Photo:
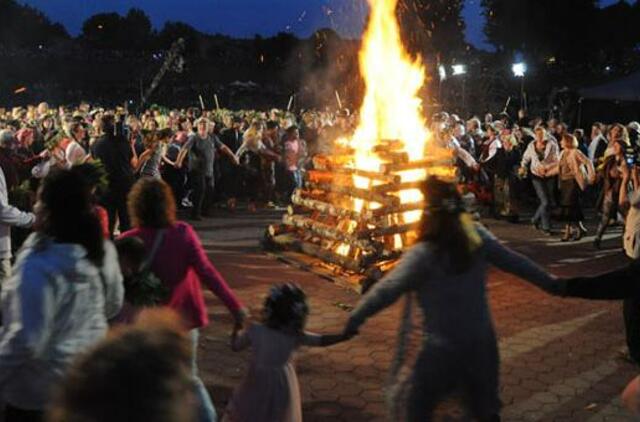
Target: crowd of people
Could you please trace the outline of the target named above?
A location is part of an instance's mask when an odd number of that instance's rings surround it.
[[[87,103],[72,109],[62,107],[52,110],[44,103],[37,106],[0,111],[0,126],[4,155],[12,165],[4,174],[10,181],[8,191],[29,178],[41,179],[54,167],[68,167],[89,161],[100,160],[108,174],[108,186],[102,196],[112,225],[118,220],[123,231],[130,227],[125,208],[126,196],[136,178],[145,176],[162,178],[171,186],[179,208],[190,208],[193,220],[210,215],[213,204],[221,202],[232,211],[240,200],[245,200],[252,211],[259,205],[286,204],[294,189],[302,185],[302,172],[310,166],[310,158],[317,152],[328,152],[332,140],[353,125],[353,117],[347,113],[307,112],[299,115],[274,109],[268,112],[245,111],[233,113],[227,110],[203,111],[199,109],[171,110],[153,108],[138,114],[128,113],[124,107],[115,110],[91,109]]]
[[[624,220],[631,206],[630,195],[638,188],[638,159],[640,148],[638,141],[640,122],[631,122],[626,125],[618,123],[608,125],[598,122],[593,123],[589,136],[580,128],[571,130],[568,125],[556,119],[545,121],[541,118],[529,119],[521,109],[516,120],[501,112],[497,120],[490,114],[485,115],[483,123],[477,116],[465,122],[457,116],[443,113],[434,117],[434,133],[439,134],[439,142],[457,151],[457,162],[463,182],[492,216],[514,222],[518,222],[532,186],[538,204],[529,222],[547,235],[553,235],[552,220],[559,220],[563,225],[561,241],[579,241],[586,233],[584,207],[595,208],[600,218],[595,230],[594,246],[600,249],[603,236],[609,225]]]
[[[215,421],[218,414],[197,372],[198,332],[209,323],[202,285],[219,297],[234,319],[232,350],[252,349],[249,373],[236,390],[223,416],[228,421],[302,421],[300,392],[292,358],[301,346],[324,347],[352,339],[367,319],[407,293],[415,295],[430,324],[423,326],[427,337],[409,378],[397,382],[410,385],[403,416],[409,421],[428,421],[434,408],[453,387],[465,386],[470,411],[479,421],[498,421],[500,411],[497,343],[484,283],[489,263],[517,275],[552,294],[597,299],[632,299],[640,296],[632,280],[635,266],[595,279],[560,280],[504,246],[468,216],[461,193],[471,191],[492,216],[516,223],[527,207],[526,187],[530,181],[538,203],[530,223],[550,235],[554,218],[564,222],[563,241],[577,241],[585,234],[583,206],[596,206],[600,213],[594,244],[598,247],[608,225],[628,217],[627,228],[637,227],[640,198],[632,193],[638,182],[635,147],[640,124],[593,125],[590,138],[557,120],[528,119],[523,111],[514,120],[505,114],[465,120],[443,112],[430,119],[434,141],[454,152],[460,182],[450,183],[431,177],[425,183],[425,217],[418,242],[391,272],[362,298],[342,332],[320,335],[304,330],[309,310],[305,293],[293,283],[273,286],[264,302],[261,321],[249,324],[245,307],[208,258],[192,225],[178,219],[180,208],[194,222],[212,214],[216,205],[232,211],[246,202],[248,211],[286,204],[318,154],[330,154],[334,140],[353,131],[357,117],[346,111],[269,112],[155,108],[130,114],[125,107],[109,110],[82,105],[53,109],[44,102],[37,106],[0,111],[0,285],[2,292],[0,339],[0,387],[6,421],[105,421],[110,420]],[[640,382],[634,383],[624,397],[635,407]],[[625,235],[630,255],[640,248],[640,243]],[[104,339],[111,325],[117,334]]]

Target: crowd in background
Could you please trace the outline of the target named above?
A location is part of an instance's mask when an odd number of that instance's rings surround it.
[[[213,208],[219,206],[234,210],[239,200],[252,211],[261,206],[286,205],[294,189],[302,186],[304,172],[313,166],[313,156],[331,153],[335,139],[353,132],[358,117],[348,111],[301,111],[296,113],[275,109],[268,111],[244,111],[152,108],[140,113],[130,113],[124,108],[106,110],[81,104],[77,107],[51,109],[45,102],[37,106],[0,111],[0,144],[2,164],[9,194],[28,180],[40,179],[53,167],[66,167],[98,159],[108,172],[108,181],[98,198],[108,213],[111,234],[117,221],[123,231],[130,227],[126,210],[126,195],[137,177],[146,176],[162,178],[171,186],[179,208],[188,208],[194,220],[211,215]],[[514,118],[503,112],[495,117],[489,114],[464,120],[456,115],[443,112],[431,117],[431,128],[435,141],[456,151],[460,182],[492,216],[515,222],[530,208],[531,198],[537,198],[531,223],[547,234],[552,234],[552,220],[561,220],[565,226],[561,238],[566,241],[579,240],[586,233],[584,207],[595,207],[601,217],[596,229],[595,244],[598,248],[609,223],[625,215],[630,205],[630,193],[637,184],[636,158],[639,123],[633,121],[627,125],[594,123],[590,130],[574,129],[555,119],[530,118],[521,109]]]
[[[42,178],[53,167],[67,168],[80,163],[99,160],[108,174],[108,185],[101,196],[112,226],[118,219],[123,231],[129,227],[128,219],[124,211],[126,195],[135,179],[141,176],[161,177],[171,186],[180,208],[190,208],[193,220],[210,215],[213,204],[222,203],[232,211],[239,200],[246,201],[252,211],[259,205],[286,204],[294,189],[302,185],[302,172],[310,166],[312,156],[317,153],[329,153],[332,141],[353,126],[353,118],[346,113],[306,112],[298,115],[280,110],[265,112],[249,111],[233,112],[225,110],[203,112],[199,109],[171,110],[152,108],[139,114],[129,113],[122,109],[115,110],[91,109],[86,103],[74,108],[51,109],[44,103],[36,107],[21,108],[0,112],[1,147],[6,158],[12,165],[4,170],[9,192],[26,180]]]
[[[433,128],[440,142],[456,151],[457,161],[461,181],[489,211],[492,216],[514,222],[518,221],[526,208],[532,187],[538,203],[529,222],[548,235],[552,235],[552,219],[563,221],[564,227],[561,239],[565,241],[578,241],[586,234],[584,207],[595,208],[600,217],[595,232],[594,246],[599,248],[603,236],[609,225],[625,217],[634,200],[632,193],[638,186],[638,135],[640,126],[638,122],[606,124],[595,122],[587,133],[581,128],[572,129],[566,124],[555,119],[544,120],[540,118],[529,119],[522,109],[515,119],[503,112],[496,118],[487,113],[482,121],[477,116],[465,121],[456,116],[443,113],[435,116]]]
[[[201,286],[205,286],[220,298],[234,319],[232,349],[254,348],[250,372],[230,401],[225,421],[298,421],[302,418],[298,382],[290,359],[299,346],[327,347],[355,336],[364,320],[389,304],[408,288],[428,288],[427,284],[411,284],[420,279],[425,261],[418,245],[398,267],[363,299],[342,334],[318,335],[303,330],[309,310],[305,294],[295,285],[274,286],[265,301],[262,324],[245,326],[246,309],[209,260],[193,227],[178,220],[178,208],[194,222],[212,214],[216,206],[231,211],[246,204],[248,211],[288,204],[294,190],[304,185],[304,172],[314,167],[314,156],[331,154],[334,141],[353,132],[358,118],[347,111],[245,111],[151,108],[141,113],[129,113],[125,107],[110,111],[85,105],[53,109],[43,102],[37,106],[0,111],[0,279],[3,297],[0,333],[0,391],[6,404],[5,421],[41,421],[46,410],[54,421],[123,420],[135,411],[165,421],[189,420],[216,421],[216,412],[208,393],[198,376],[196,354],[199,332],[209,320]],[[461,193],[473,193],[481,211],[514,223],[527,212],[530,190],[537,201],[530,222],[545,234],[552,234],[552,219],[564,222],[563,241],[579,241],[586,232],[584,207],[596,207],[599,217],[594,244],[597,248],[608,225],[627,219],[627,229],[640,231],[640,198],[632,192],[638,185],[636,149],[640,124],[593,124],[590,135],[556,120],[529,119],[522,110],[514,120],[505,113],[463,120],[444,112],[431,116],[432,141],[452,151],[459,178],[455,185],[431,179],[426,182],[426,209],[432,217],[425,220],[421,243],[442,243],[459,254],[468,247],[467,266],[456,266],[465,253],[443,266],[442,273],[465,274],[471,284],[487,275],[475,267],[476,250],[488,253],[484,259],[536,283],[550,293],[595,298],[610,297],[600,286],[561,282],[499,244],[489,233],[463,224]],[[493,330],[487,325],[472,327],[488,350],[487,375],[478,394],[487,400],[470,403],[480,420],[497,420],[497,355]],[[416,364],[413,385],[408,411],[417,421],[425,416],[425,402],[435,405],[444,391],[430,391],[424,383],[429,367]],[[100,344],[110,324],[132,324],[146,307],[166,304],[181,321],[177,330],[174,317],[155,316],[144,329],[134,327]],[[133,382],[137,376],[151,392],[136,406],[130,406],[118,387]],[[135,357],[156,353],[161,345],[164,353],[146,362],[164,376],[139,375]],[[635,232],[624,236],[628,255],[640,258],[640,243]],[[628,331],[631,359],[640,360],[640,341]],[[483,289],[465,295],[471,301],[487,302]],[[27,228],[26,239],[11,235],[10,227]],[[104,408],[104,396],[114,397],[117,405]],[[436,348],[423,349],[449,362]],[[468,373],[455,375],[472,384]],[[68,372],[67,381],[50,394]],[[456,335],[445,323],[446,336]],[[461,244],[450,243],[452,232]],[[91,377],[105,380],[93,386]],[[484,310],[477,320],[488,321]],[[449,309],[434,311],[446,317]]]

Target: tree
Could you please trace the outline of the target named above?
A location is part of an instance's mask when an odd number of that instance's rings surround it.
[[[628,59],[640,42],[640,33],[637,27],[640,16],[640,5],[637,1],[633,6],[624,1],[620,1],[610,6],[599,11],[598,16],[598,35],[603,41],[599,45],[601,55],[604,61],[618,65]]]
[[[263,44],[265,53],[270,60],[278,65],[285,64],[299,45],[299,39],[290,33],[280,32],[275,36],[264,40]]]
[[[439,57],[443,60],[451,60],[461,55],[466,49],[467,45],[465,41],[465,22],[461,15],[465,0],[400,0],[398,7],[398,13],[403,29],[403,36],[412,52]]]
[[[61,25],[52,23],[40,12],[30,7],[19,4],[13,0],[0,0],[0,44],[12,47],[23,47],[34,48],[40,45],[46,46],[57,41],[70,38],[65,29]]]
[[[158,47],[161,49],[169,49],[173,43],[180,38],[184,38],[186,45],[186,53],[190,55],[200,51],[200,39],[203,35],[201,33],[191,26],[181,22],[176,22],[170,21],[165,23],[164,27],[158,34]]]
[[[152,48],[151,43],[153,35],[153,30],[151,21],[144,11],[136,8],[131,8],[123,20],[123,29],[128,33],[129,43],[128,45],[130,49],[137,50],[148,50]]]
[[[593,42],[596,42],[597,31],[590,31],[588,27],[599,28],[595,23],[598,10],[596,0],[488,0],[481,0],[486,20],[485,33],[489,42],[495,46],[498,51],[513,55],[517,52],[542,60],[553,58],[555,62],[568,62],[585,61],[593,51]]]
[[[83,24],[81,38],[95,48],[104,49],[120,49],[128,44],[128,34],[123,23],[123,19],[118,13],[104,13],[94,15],[87,19]]]

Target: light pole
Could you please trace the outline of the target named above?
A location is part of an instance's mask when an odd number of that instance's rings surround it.
[[[512,71],[515,77],[521,80],[520,90],[521,108],[526,110],[526,103],[524,95],[525,95],[524,90],[524,86],[525,76],[527,71],[527,67],[526,63],[522,62],[512,64]]]

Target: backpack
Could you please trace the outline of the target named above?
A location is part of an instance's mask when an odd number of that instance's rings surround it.
[[[162,282],[151,270],[151,265],[163,240],[166,230],[162,229],[157,232],[151,251],[141,266],[140,270],[129,279],[125,284],[125,299],[132,305],[138,307],[151,307],[166,304],[170,297],[170,289],[165,286]]]

